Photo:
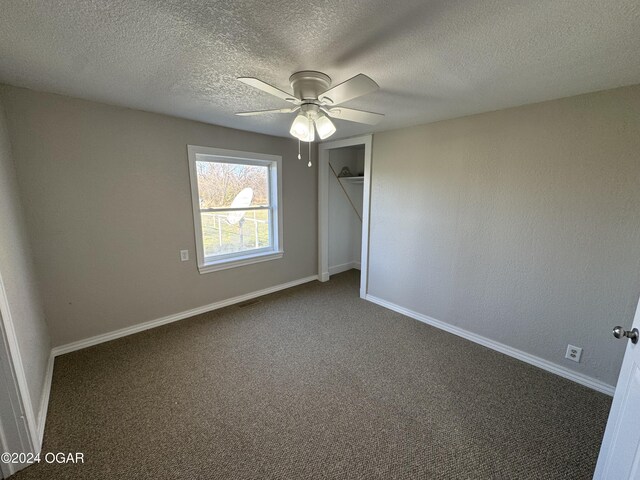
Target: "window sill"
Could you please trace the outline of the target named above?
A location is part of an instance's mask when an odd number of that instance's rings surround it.
[[[267,261],[278,259],[283,257],[283,251],[276,252],[269,252],[243,256],[239,258],[227,259],[210,262],[204,265],[200,265],[198,268],[200,274],[204,274],[226,269],[228,269],[252,264]]]

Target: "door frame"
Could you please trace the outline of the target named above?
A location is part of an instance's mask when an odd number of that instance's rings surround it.
[[[359,145],[364,145],[364,172],[362,229],[360,297],[365,299],[368,289],[368,274],[370,218],[371,171],[372,155],[372,135],[368,134],[350,138],[320,143],[318,147],[318,236],[318,277],[321,282],[328,281],[330,276],[329,271],[329,233],[328,210],[329,184],[329,152],[333,149]]]
[[[37,430],[25,373],[13,324],[10,308],[1,274],[0,275],[0,387],[7,393],[11,411],[0,411],[0,448],[3,452],[26,453],[37,453],[40,449]],[[0,462],[0,472],[6,477],[25,467],[28,464],[4,463]],[[7,425],[11,424],[11,428],[3,428],[3,424]],[[9,434],[10,430],[18,434]]]

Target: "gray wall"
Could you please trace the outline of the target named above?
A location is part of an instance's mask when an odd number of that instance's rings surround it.
[[[21,193],[25,206],[27,225],[34,249],[36,270],[41,283],[45,310],[55,346],[108,332],[290,281],[317,274],[317,171],[297,159],[297,144],[293,140],[257,134],[154,114],[11,87],[3,87],[0,92],[5,105]],[[282,259],[201,275],[197,272],[187,156],[187,144],[283,155],[284,255]],[[190,249],[191,261],[180,262],[179,249]]]
[[[25,375],[32,409],[38,421],[47,365],[50,352],[50,340],[35,277],[30,248],[27,238],[22,206],[18,194],[16,176],[2,103],[0,101],[0,277],[6,293],[9,312],[2,312],[4,321],[12,322]]]
[[[369,293],[398,305],[519,349],[611,384],[615,384],[626,342],[614,340],[610,330],[615,324],[630,325],[640,292],[640,85],[394,131],[374,135]],[[568,342],[584,348],[582,364],[563,359]]]

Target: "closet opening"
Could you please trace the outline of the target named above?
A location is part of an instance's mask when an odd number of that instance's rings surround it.
[[[364,298],[367,291],[367,273],[370,191],[371,149],[371,135],[319,144],[319,276],[321,281],[328,281],[330,276],[353,269],[360,270],[360,296]]]

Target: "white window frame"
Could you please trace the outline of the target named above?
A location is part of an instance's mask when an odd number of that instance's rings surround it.
[[[203,274],[230,268],[282,258],[284,253],[282,241],[283,237],[282,204],[282,156],[250,152],[246,152],[208,147],[188,145],[188,153],[193,212],[197,259],[199,272]],[[205,257],[204,252],[196,161],[206,161],[247,165],[265,166],[269,168],[270,221],[270,235],[272,246],[248,251],[215,256]]]

